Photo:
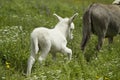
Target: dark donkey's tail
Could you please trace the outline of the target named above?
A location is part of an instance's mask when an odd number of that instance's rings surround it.
[[[91,4],[85,12],[83,16],[83,24],[82,33],[83,35],[82,36],[81,49],[82,50],[84,51],[84,49],[86,45],[86,44],[88,41],[90,37],[91,33],[91,15],[92,5],[94,4]]]

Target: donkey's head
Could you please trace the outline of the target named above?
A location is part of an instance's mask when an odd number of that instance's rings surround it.
[[[120,5],[120,0],[117,0],[113,1],[112,5],[113,4]]]
[[[72,17],[68,18],[63,18],[57,15],[58,14],[52,14],[55,15],[58,19],[59,21],[56,27],[60,29],[59,30],[63,33],[61,34],[64,34],[66,38],[71,39],[73,39],[73,35],[72,32],[74,29],[74,25],[73,21],[78,14],[79,13],[75,13]]]

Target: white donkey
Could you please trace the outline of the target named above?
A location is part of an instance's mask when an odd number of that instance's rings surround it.
[[[71,18],[63,18],[57,15],[58,14],[54,14],[58,19],[59,21],[56,26],[52,29],[50,29],[42,27],[34,29],[32,33],[31,34],[31,52],[30,56],[28,60],[27,75],[27,76],[31,74],[31,70],[33,65],[35,61],[36,55],[40,49],[41,53],[41,54],[38,59],[40,62],[40,63],[44,60],[45,60],[46,57],[49,52],[53,53],[52,54],[53,59],[57,58],[56,57],[56,52],[61,52],[67,54],[68,54],[69,61],[70,59],[71,61],[72,54],[72,50],[70,49],[66,46],[67,44],[67,39],[72,39],[73,37],[72,30],[74,29],[74,25],[73,22],[74,18],[79,14],[78,13],[74,14]]]

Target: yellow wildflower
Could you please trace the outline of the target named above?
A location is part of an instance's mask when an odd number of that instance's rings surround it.
[[[10,67],[10,65],[6,65],[6,68],[9,69]]]
[[[96,76],[96,79],[99,79],[99,76]]]
[[[105,77],[105,80],[109,80],[109,78],[107,77]]]
[[[6,65],[9,65],[10,63],[9,64],[6,60]]]
[[[10,67],[10,62],[9,64],[6,60],[6,68],[9,69]]]

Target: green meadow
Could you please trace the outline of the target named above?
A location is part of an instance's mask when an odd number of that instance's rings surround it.
[[[98,57],[96,60],[94,56],[96,52],[94,49],[97,42],[97,37],[94,35],[92,35],[90,40],[86,47],[85,53],[85,57],[83,54],[81,50],[80,49],[80,45],[82,37],[82,17],[85,10],[88,6],[90,4],[94,2],[102,3],[107,4],[111,4],[113,0],[0,0],[0,80],[120,80],[120,37],[119,35],[114,38],[114,43],[109,45],[107,39],[105,39],[104,43],[101,50],[98,53]],[[32,69],[32,73],[30,77],[26,77],[25,74],[26,73],[27,61],[30,54],[30,34],[34,28],[38,27],[42,27],[52,28],[56,25],[58,21],[54,15],[53,17],[53,13],[55,13],[63,17],[71,17],[75,12],[79,13],[78,17],[74,20],[75,28],[73,32],[74,36],[74,39],[68,42],[68,47],[72,49],[73,53],[72,59],[68,64],[67,60],[67,56],[60,53],[57,54],[57,60],[53,61],[50,54],[49,53],[45,61],[41,65],[37,60]]]

